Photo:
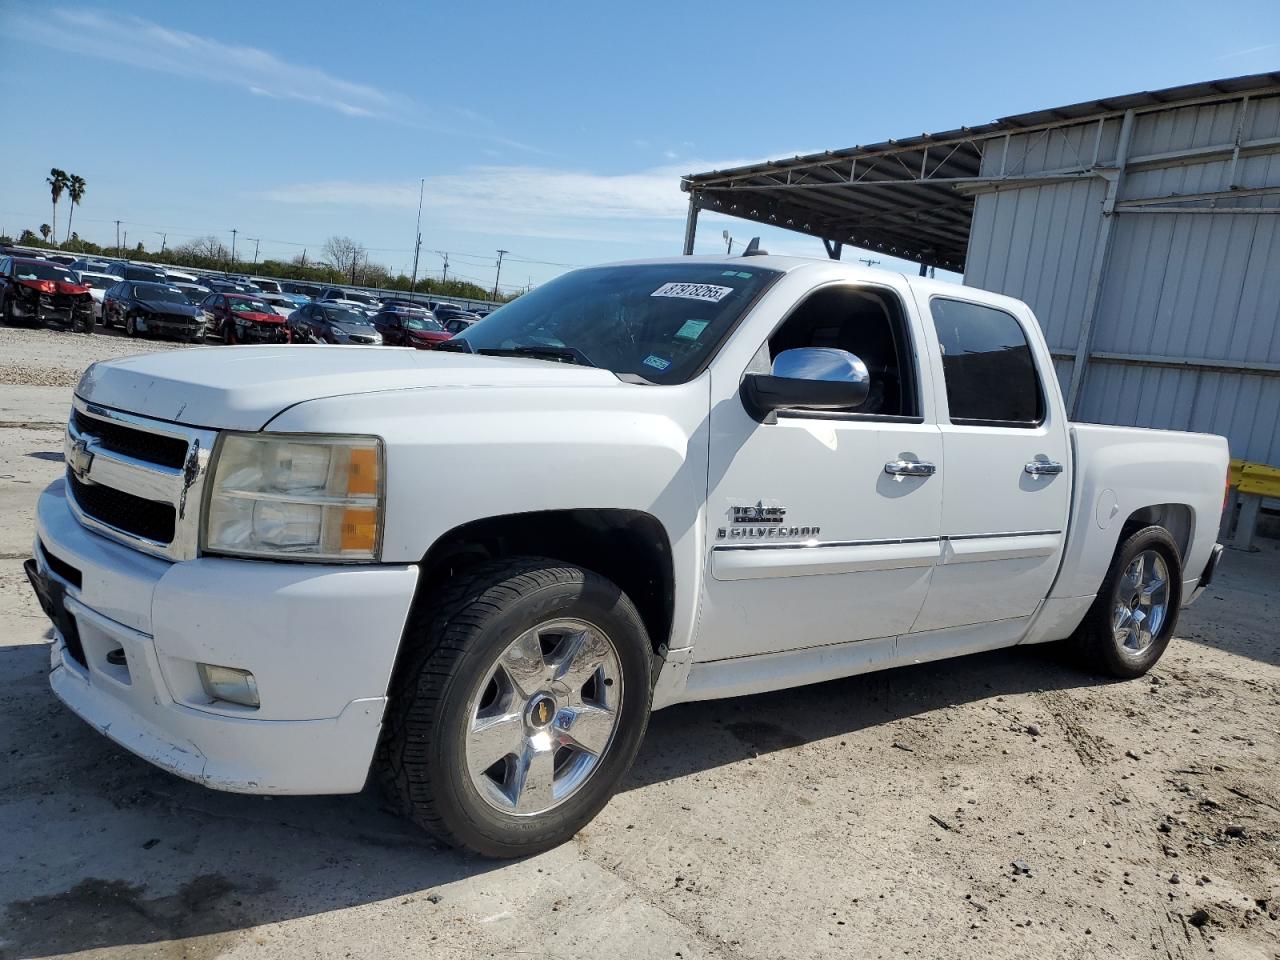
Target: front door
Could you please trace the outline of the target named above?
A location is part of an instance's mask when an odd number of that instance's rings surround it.
[[[957,288],[958,295],[919,295],[934,359],[938,415],[946,465],[939,475],[942,491],[942,556],[914,630],[921,631],[1029,617],[1050,590],[1065,542],[1070,495],[1068,431],[1058,392],[1044,390],[1044,383],[1053,375],[1051,359],[1027,331],[1035,320],[1021,304],[1007,310],[962,299],[964,288]]]
[[[742,370],[730,370],[713,376],[706,574],[695,660],[710,661],[896,635],[908,631],[923,605],[940,549],[938,533],[942,500],[943,443],[933,419],[929,372],[916,367],[920,332],[893,286],[836,283],[813,290],[785,319],[747,368],[766,373],[774,355],[795,347],[838,347],[860,356],[871,374],[871,393],[865,403],[850,411],[784,411],[772,422],[757,422],[748,414],[737,393]]]

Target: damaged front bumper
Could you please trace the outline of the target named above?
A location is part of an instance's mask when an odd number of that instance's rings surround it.
[[[93,324],[95,315],[92,298],[87,294],[43,293],[28,288],[18,287],[12,300],[12,311],[15,318],[32,320],[38,323],[51,322],[67,325]]]
[[[183,316],[171,316],[160,314],[138,315],[135,321],[138,330],[142,332],[186,338],[198,338],[205,333],[205,321],[201,318],[194,318]]]

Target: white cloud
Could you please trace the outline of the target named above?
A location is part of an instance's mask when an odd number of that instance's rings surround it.
[[[680,178],[691,170],[724,169],[747,161],[733,160],[716,163],[689,161],[627,173],[607,174],[542,166],[478,165],[457,173],[428,176],[423,187],[424,207],[435,221],[456,231],[495,232],[533,237],[626,242],[660,237],[669,240],[672,221],[684,222],[689,198],[680,188]],[[259,198],[275,203],[315,207],[386,208],[417,210],[418,181],[376,182],[343,180],[287,184],[260,193]]]
[[[666,167],[625,174],[601,174],[543,167],[483,165],[455,174],[444,174],[425,178],[424,202],[432,217],[459,229],[481,231],[496,229],[527,236],[631,240],[642,224],[683,218],[688,200],[678,187],[682,169]],[[265,192],[262,197],[273,202],[310,206],[391,207],[415,210],[419,199],[417,182],[328,181],[285,185]]]
[[[262,48],[226,43],[219,40],[169,28],[141,18],[115,13],[108,14],[86,9],[54,8],[30,16],[9,14],[7,28],[11,35],[61,50],[162,72],[237,87],[253,95],[304,102],[354,117],[392,117],[405,105],[397,98],[371,86],[341,79],[314,67],[291,63]]]
[[[1213,61],[1218,61],[1242,57],[1275,49],[1280,46],[1277,42],[1255,46],[1223,54],[1214,58]]]

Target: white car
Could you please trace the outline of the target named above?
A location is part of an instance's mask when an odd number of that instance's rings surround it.
[[[197,282],[179,281],[175,281],[171,279],[168,282],[170,286],[176,287],[194,304],[199,305],[202,300],[211,292],[210,288]]]
[[[1107,677],[1139,677],[1162,656],[1183,607],[1213,579],[1228,454],[1223,437],[1068,422],[1049,350],[1027,305],[983,290],[825,261],[753,256],[673,259],[576,270],[544,284],[434,350],[265,347],[156,353],[93,364],[79,383],[65,440],[66,475],[40,496],[30,578],[55,626],[50,686],[66,705],[107,736],[162,768],[216,789],[265,794],[357,793],[372,771],[407,815],[448,841],[496,857],[531,854],[567,840],[609,801],[639,749],[650,711],[681,702],[749,694],[1002,647],[1067,640],[1085,666]]]
[[[253,277],[249,279],[249,283],[260,291],[265,293],[280,294],[282,291],[279,282],[274,280],[258,277]]]
[[[363,300],[357,300],[346,298],[327,298],[315,302],[340,306],[357,312],[364,316],[369,317],[377,315],[381,308]]]
[[[76,271],[77,276],[90,287],[89,293],[92,299],[95,320],[100,321],[102,316],[102,309],[103,299],[106,291],[117,283],[121,282],[122,278],[110,274],[87,271]]]
[[[279,293],[265,292],[259,295],[259,298],[266,303],[278,314],[284,317],[288,317],[298,309],[298,305],[291,299]]]

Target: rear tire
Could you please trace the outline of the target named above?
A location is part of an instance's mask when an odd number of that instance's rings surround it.
[[[1149,526],[1133,532],[1118,546],[1111,566],[1094,602],[1081,625],[1069,641],[1083,667],[1104,675],[1128,679],[1142,676],[1156,664],[1166,649],[1176,626],[1181,604],[1182,571],[1178,548],[1168,531],[1158,526]]]
[[[10,298],[6,297],[3,300],[3,304],[0,308],[0,321],[5,326],[16,326],[16,320]]]
[[[406,650],[392,684],[377,767],[387,796],[413,821],[445,842],[496,858],[520,857],[543,851],[569,840],[604,807],[629,769],[643,739],[651,703],[651,650],[644,626],[631,600],[612,582],[590,571],[544,558],[517,558],[482,565],[459,575],[434,596],[417,603],[405,633]]]
[[[132,311],[125,316],[125,331],[127,336],[131,338],[136,338],[138,335],[135,318]]]

